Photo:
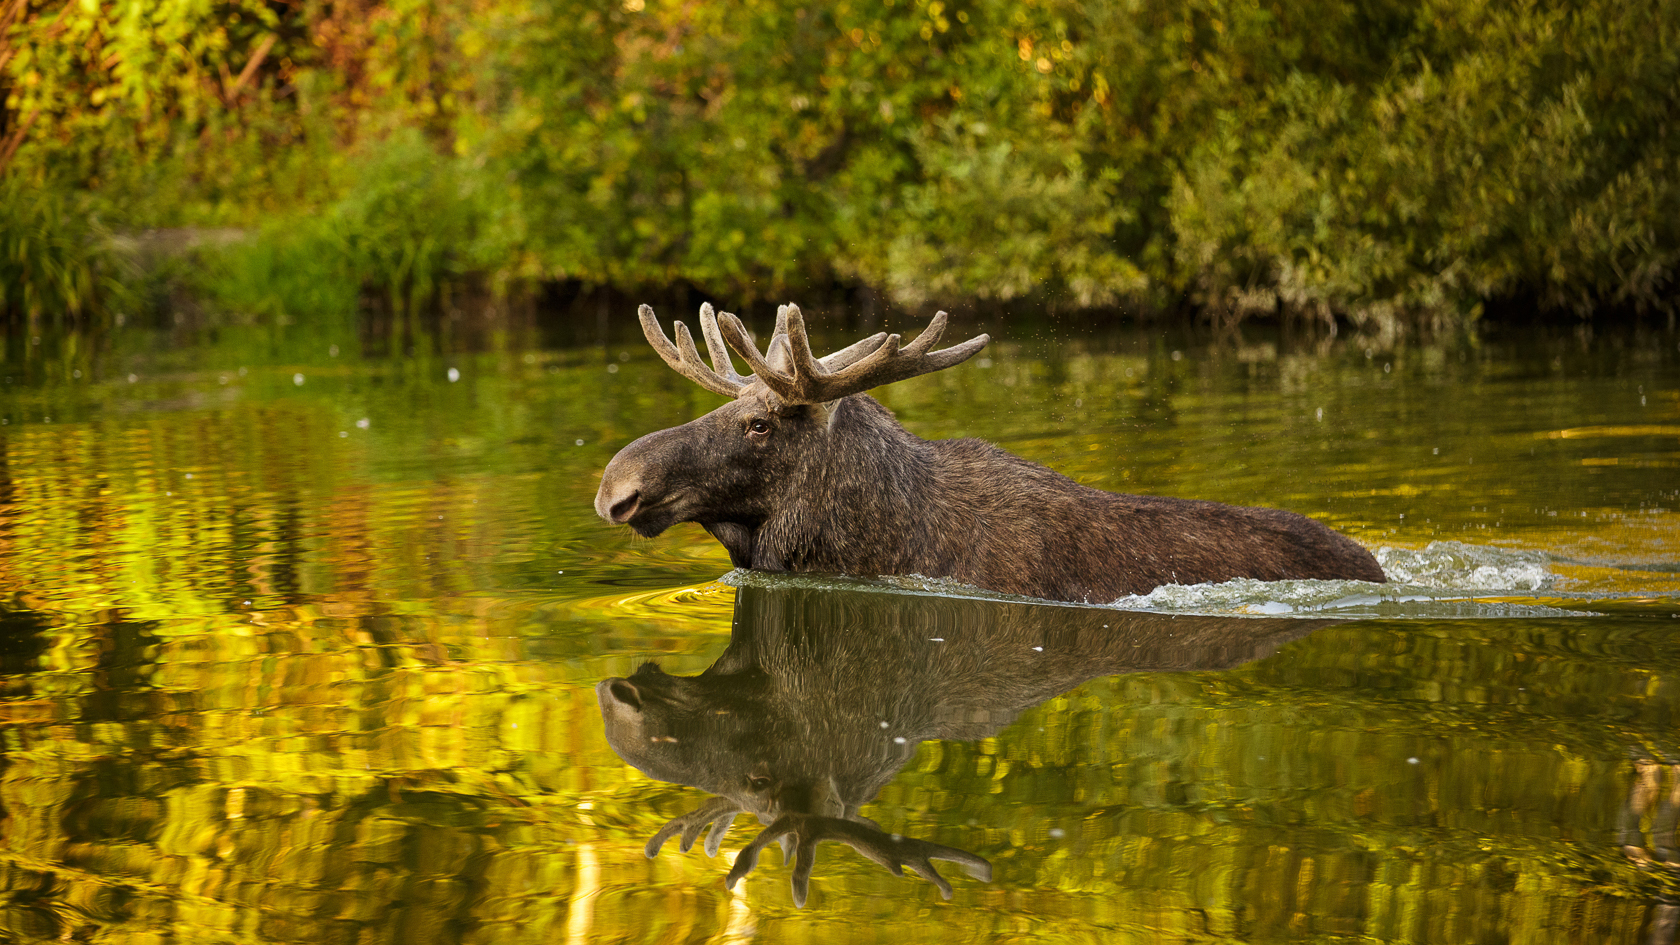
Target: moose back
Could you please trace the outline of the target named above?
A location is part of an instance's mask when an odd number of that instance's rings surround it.
[[[617,453],[604,472],[594,506],[601,517],[650,538],[681,522],[697,522],[726,547],[735,566],[765,570],[946,578],[1004,593],[1067,601],[1106,602],[1166,585],[1297,578],[1386,580],[1372,553],[1350,539],[1304,516],[1281,510],[1104,492],[975,439],[926,441],[905,430],[885,407],[864,393],[870,388],[958,365],[990,340],[986,334],[934,352],[948,317],[941,311],[916,341],[902,347],[899,335],[878,334],[820,359],[813,356],[800,309],[783,305],[767,350],[761,353],[735,315],[715,314],[708,303],[699,315],[712,366],[705,365],[685,324],[676,321],[674,344],[645,304],[638,311],[646,339],[673,369],[733,401],[689,423],[643,436]],[[731,349],[751,366],[752,375],[738,375],[730,358]]]

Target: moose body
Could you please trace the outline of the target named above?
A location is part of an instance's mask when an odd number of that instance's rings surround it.
[[[726,547],[735,566],[778,571],[942,577],[1005,593],[1068,601],[1106,602],[1168,584],[1299,578],[1386,580],[1371,553],[1350,539],[1297,513],[1200,501],[1118,494],[1097,490],[978,440],[926,441],[909,432],[861,389],[958,364],[987,343],[984,335],[943,351],[927,353],[945,325],[943,312],[913,345],[899,352],[897,336],[876,336],[820,361],[811,356],[798,308],[784,306],[767,358],[759,354],[734,316],[722,316],[730,345],[754,366],[754,378],[735,376],[709,305],[700,314],[717,371],[703,366],[685,326],[677,322],[679,348],[668,342],[649,308],[642,306],[642,324],[651,344],[684,375],[736,400],[687,424],[650,434],[626,446],[607,467],[595,503],[600,516],[651,538],[677,522],[696,521]]]

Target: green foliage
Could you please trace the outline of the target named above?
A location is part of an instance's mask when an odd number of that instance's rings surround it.
[[[1169,198],[1178,266],[1208,304],[1333,310],[1382,321],[1403,310],[1432,311],[1499,294],[1528,291],[1549,304],[1587,309],[1598,303],[1660,304],[1680,256],[1680,190],[1673,186],[1676,147],[1667,126],[1680,60],[1671,53],[1676,9],[1670,2],[1654,20],[1649,8],[1608,3],[1584,8],[1483,4],[1430,4],[1386,19],[1376,61],[1388,66],[1364,79],[1346,77],[1334,68],[1298,69],[1270,78],[1257,102],[1226,79],[1217,91],[1231,106],[1188,150]],[[1208,73],[1235,78],[1247,71],[1211,57]],[[1337,40],[1336,19],[1326,16],[1321,41]]]
[[[255,314],[300,315],[355,312],[361,291],[370,291],[389,301],[392,312],[409,313],[433,299],[442,284],[495,264],[501,247],[484,247],[485,221],[496,199],[474,192],[484,186],[465,173],[459,161],[439,157],[417,134],[400,133],[352,161],[340,198],[316,214],[300,220],[283,216],[265,225],[255,236],[221,252],[201,284],[221,306]]]
[[[15,180],[0,179],[0,318],[36,321],[44,317],[57,318],[85,313],[102,302],[127,298],[119,262],[106,245],[105,235],[80,208],[54,192],[28,187]]]
[[[733,298],[780,297],[812,285],[864,284],[903,304],[1037,296],[1081,304],[1196,305],[1235,315],[1297,313],[1391,329],[1412,319],[1465,320],[1492,296],[1530,295],[1551,306],[1664,305],[1680,258],[1680,149],[1669,129],[1680,68],[1677,0],[1556,7],[1504,2],[1398,4],[1326,0],[1279,6],[1244,0],[1102,2],[969,0],[855,0],[811,7],[787,0],[697,5],[651,0],[413,0],[281,7],[244,0],[179,4],[60,2],[31,3],[0,44],[0,82],[6,91],[0,160],[16,146],[15,168],[91,191],[109,220],[137,225],[254,224],[277,213],[330,219],[276,224],[277,239],[344,250],[352,282],[409,299],[469,268],[494,279],[553,278],[629,287],[685,280]],[[361,167],[388,148],[391,173],[416,173],[414,181],[374,180]]]

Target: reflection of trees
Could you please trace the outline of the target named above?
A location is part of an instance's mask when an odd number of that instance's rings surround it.
[[[1130,671],[1224,669],[1262,656],[1320,626],[1322,622],[1167,616],[1032,604],[747,587],[740,592],[730,647],[711,668],[697,677],[673,677],[648,663],[630,677],[605,680],[597,688],[609,741],[623,759],[654,777],[703,788],[719,796],[669,825],[647,845],[651,857],[667,836],[681,832],[684,851],[709,826],[708,853],[714,854],[735,813],[752,812],[767,827],[737,860],[730,886],[749,870],[766,839],[782,838],[784,853],[798,852],[793,881],[795,901],[802,905],[818,839],[844,842],[895,873],[904,865],[950,892],[927,859],[948,859],[989,878],[987,865],[958,849],[890,835],[859,813],[929,739],[975,740],[992,736],[1025,709],[1094,677]]]
[[[700,856],[643,858],[643,843],[694,801],[625,767],[603,741],[592,684],[632,671],[627,653],[697,654],[723,626],[724,594],[637,595],[682,568],[713,575],[725,566],[696,528],[691,561],[617,539],[586,518],[600,457],[554,447],[554,430],[586,422],[591,443],[686,419],[706,407],[679,377],[602,388],[597,364],[511,379],[469,409],[396,376],[368,441],[336,437],[351,407],[272,391],[242,400],[157,388],[144,414],[111,407],[84,423],[16,424],[0,435],[0,938],[231,941],[463,940],[689,940],[757,925],[760,940],[926,938],[918,905],[937,894],[831,848],[819,885],[900,905],[860,930],[855,912],[811,909],[793,920],[780,873],[724,890],[726,866]],[[1055,696],[986,739],[924,741],[864,810],[886,830],[978,851],[995,865],[991,886],[952,875],[968,902],[932,913],[952,938],[1205,940],[1360,936],[1383,941],[1637,941],[1661,927],[1669,871],[1636,869],[1619,852],[1618,816],[1640,774],[1626,759],[1630,739],[1672,765],[1672,635],[1585,621],[1342,624],[1231,672],[1126,673]],[[1159,387],[1179,412],[1176,424],[1134,431],[1146,441],[1186,435],[1185,446],[1126,445],[1132,457],[1250,455],[1318,437],[1335,475],[1364,483],[1368,448],[1310,420],[1317,393],[1290,419],[1218,426],[1196,421],[1229,393],[1208,365],[1178,365],[1193,382]],[[946,387],[888,389],[937,436],[994,413],[1033,436],[1052,394],[1020,367],[1017,387],[968,387],[946,415]],[[1142,356],[1081,355],[1067,361],[1065,394],[1124,408],[1092,415],[1087,445],[1113,444],[1157,389],[1118,381]],[[1226,465],[1189,466],[1156,480],[1183,494],[1273,487],[1300,468],[1275,451],[1233,481]],[[1338,383],[1334,365],[1318,364],[1329,413],[1360,414],[1395,392]],[[589,561],[596,600],[567,599],[537,580]],[[1098,451],[1066,461],[1083,477],[1107,474],[1114,454]],[[1472,425],[1487,417],[1432,412],[1430,423]],[[1660,806],[1653,800],[1639,828],[1647,852]],[[1452,489],[1483,490],[1481,459]],[[829,607],[879,611],[836,591]],[[1585,489],[1576,466],[1549,488]],[[1386,505],[1345,498],[1341,515]]]

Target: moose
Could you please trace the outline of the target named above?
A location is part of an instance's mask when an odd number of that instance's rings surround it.
[[[766,352],[760,352],[737,317],[707,305],[698,314],[712,366],[703,363],[686,324],[676,321],[674,345],[647,304],[638,310],[650,346],[678,373],[734,401],[684,425],[648,434],[625,446],[606,466],[594,504],[600,517],[650,538],[679,522],[697,522],[726,548],[735,567],[773,571],[841,573],[858,576],[916,575],[948,579],[1001,593],[1100,604],[1169,584],[1301,578],[1387,580],[1371,553],[1351,539],[1299,514],[1274,509],[1102,492],[976,439],[926,441],[909,432],[865,390],[962,364],[990,341],[986,334],[935,352],[948,320],[940,311],[915,341],[901,347],[900,335],[879,333],[819,359],[813,355],[800,308],[782,305]],[[752,367],[749,377],[735,373],[731,349]]]
[[[860,812],[929,739],[972,741],[996,735],[1028,708],[1094,678],[1134,671],[1224,670],[1265,656],[1335,620],[1179,616],[1033,603],[859,590],[821,590],[785,585],[739,587],[729,645],[708,669],[693,677],[668,675],[649,662],[628,677],[603,679],[596,687],[608,742],[621,758],[650,777],[708,790],[715,796],[661,828],[644,847],[650,860],[675,835],[684,853],[708,830],[704,850],[715,857],[737,814],[752,813],[766,827],[739,852],[725,881],[731,889],[752,870],[768,844],[781,843],[784,862],[793,860],[792,899],[804,906],[820,841],[843,842],[898,876],[906,866],[951,898],[954,890],[932,861],[954,862],[977,880],[990,881],[990,865],[976,854],[926,840],[888,834]]]

